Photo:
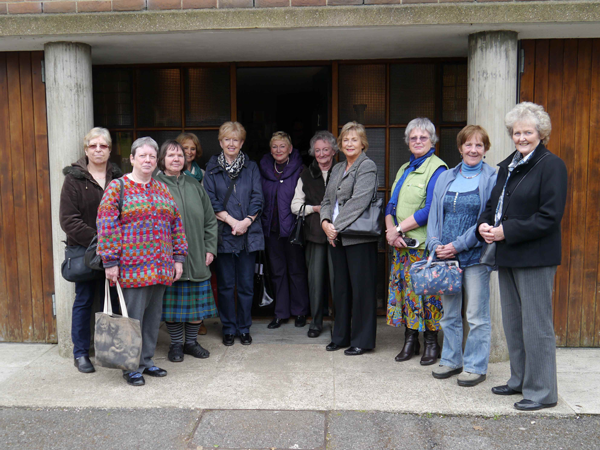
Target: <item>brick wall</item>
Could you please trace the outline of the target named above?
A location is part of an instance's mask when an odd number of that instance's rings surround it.
[[[0,0],[0,14],[39,14],[84,13],[159,10],[178,10],[212,8],[258,8],[281,7],[324,6],[402,4],[463,2],[464,3],[509,2],[536,1],[552,1],[550,0],[83,0],[79,1],[73,0],[51,0],[41,1],[19,0]]]

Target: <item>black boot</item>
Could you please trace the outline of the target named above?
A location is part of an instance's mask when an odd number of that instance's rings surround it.
[[[418,330],[414,330],[407,327],[405,331],[405,342],[402,350],[395,358],[396,362],[406,361],[412,358],[413,355],[418,355],[420,350],[420,344],[418,338]]]
[[[437,359],[441,356],[441,349],[438,343],[438,331],[432,331],[426,330],[424,333],[424,351],[420,363],[422,365],[431,365],[435,363]]]

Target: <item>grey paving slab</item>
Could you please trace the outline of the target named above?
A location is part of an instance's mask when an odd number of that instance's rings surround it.
[[[0,343],[0,366],[3,368],[19,368],[27,366],[53,348],[55,346],[51,344],[38,344],[16,343]]]
[[[200,411],[176,409],[148,409],[141,411],[125,409],[47,409],[0,408],[0,448],[6,449],[65,450],[94,449],[138,449],[142,448],[168,450],[176,450],[185,449],[200,415]]]
[[[600,421],[599,417],[561,418],[538,416],[497,416],[493,418],[445,416],[429,414],[419,416],[393,413],[370,412],[331,411],[329,415],[328,438],[328,450],[354,449],[369,450],[398,450],[433,449],[456,450],[505,449],[597,449],[600,436]]]
[[[326,414],[321,411],[206,411],[202,416],[196,432],[191,441],[190,447],[198,446],[202,448],[253,449],[266,448],[305,449],[325,449]]]
[[[294,327],[294,319],[292,316],[287,324],[282,325],[276,329],[268,329],[267,326],[271,320],[260,319],[262,320],[254,320],[250,332],[253,338],[253,344],[278,344],[282,345],[289,344],[321,345],[326,346],[331,340],[331,321],[324,321],[322,333],[318,338],[308,338],[307,334],[309,329],[309,325],[302,327]]]

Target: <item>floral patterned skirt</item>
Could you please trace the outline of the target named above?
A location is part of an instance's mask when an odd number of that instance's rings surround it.
[[[390,274],[387,314],[387,324],[396,327],[404,325],[408,328],[421,331],[429,330],[434,331],[440,329],[440,321],[443,311],[440,296],[419,296],[414,293],[410,279],[409,270],[412,263],[424,259],[426,250],[412,249],[400,249],[394,248],[393,250]]]

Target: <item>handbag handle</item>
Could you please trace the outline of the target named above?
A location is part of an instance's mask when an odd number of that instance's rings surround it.
[[[112,305],[110,298],[110,287],[109,280],[105,278],[105,287],[104,308],[103,313],[113,316]],[[122,315],[123,317],[128,318],[128,313],[124,298],[119,282],[116,282],[116,287],[120,304]]]

